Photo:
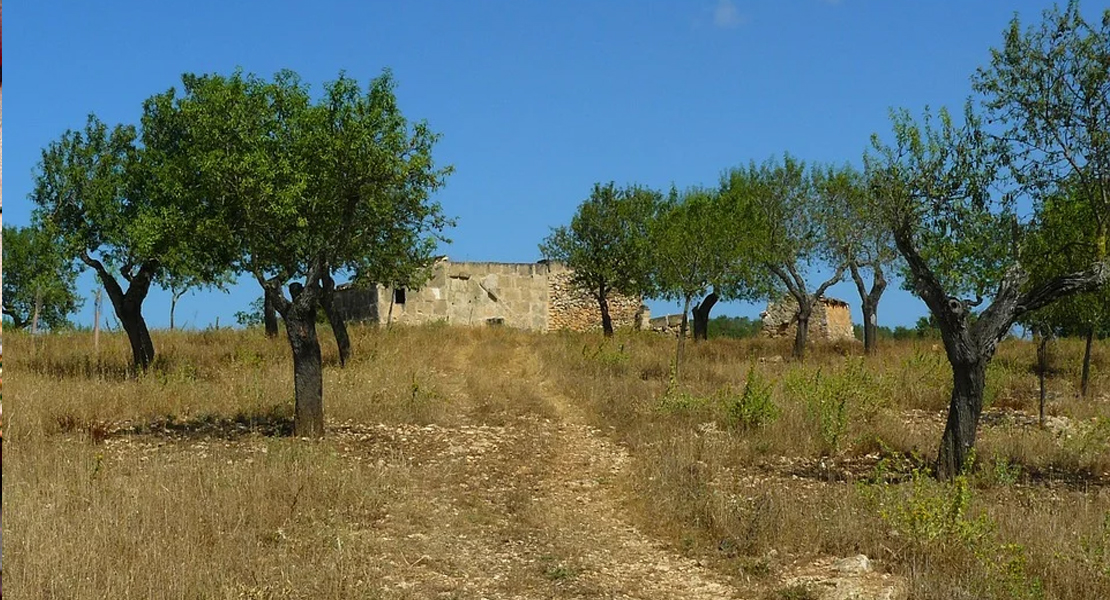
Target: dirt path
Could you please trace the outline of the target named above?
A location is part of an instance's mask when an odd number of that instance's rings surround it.
[[[576,565],[565,569],[579,584],[568,587],[569,597],[575,597],[574,588],[604,598],[684,599],[737,598],[737,592],[695,561],[676,554],[638,529],[624,512],[619,483],[630,460],[628,452],[588,425],[581,409],[544,378],[541,360],[531,349],[523,348],[515,354],[512,368],[538,393],[556,417],[542,428],[550,454],[543,474],[533,485],[533,509],[558,526],[542,530],[542,537]]]
[[[588,425],[580,409],[545,380],[541,360],[531,349],[521,346],[509,363],[484,367],[502,370],[521,386],[519,390],[504,390],[506,397],[529,395],[531,400],[526,412],[504,419],[503,425],[471,424],[456,426],[381,426],[372,432],[350,434],[366,438],[374,448],[387,449],[405,457],[414,485],[370,533],[377,540],[374,550],[383,556],[380,574],[386,598],[501,598],[722,599],[740,597],[720,577],[641,532],[624,511],[620,483],[630,460],[628,452]],[[456,357],[451,372],[475,373],[473,361],[482,361],[481,351],[467,346]],[[474,401],[475,391],[457,377],[459,396]]]

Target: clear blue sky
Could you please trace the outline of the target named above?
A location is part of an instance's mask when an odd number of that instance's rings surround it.
[[[443,137],[435,152],[438,162],[458,169],[436,199],[459,221],[444,252],[455,260],[537,261],[537,244],[554,226],[567,222],[594,182],[637,183],[657,187],[715,184],[723,169],[787,151],[807,161],[860,163],[871,132],[887,133],[890,107],[959,106],[970,92],[969,77],[989,56],[1015,11],[1027,22],[1037,21],[1047,2],[890,2],[850,0],[522,1],[428,1],[414,2],[23,2],[9,5],[8,184],[6,224],[27,225],[32,174],[42,148],[69,128],[80,128],[91,111],[107,122],[137,122],[143,99],[177,84],[183,72],[229,72],[237,67],[264,76],[289,67],[317,87],[343,70],[365,83],[387,66],[395,71],[401,108],[410,119],[426,119]],[[196,327],[229,323],[261,290],[248,280],[228,294],[195,293],[178,305],[177,321]],[[880,307],[880,324],[910,325],[926,312],[920,300],[891,288]],[[168,326],[169,294],[154,289],[144,311],[152,327]],[[859,300],[853,286],[841,283],[830,294],[848,300],[859,321]],[[758,315],[760,305],[721,305],[716,314]],[[93,277],[84,275],[81,292],[92,295]],[[655,315],[673,311],[672,305],[651,303]],[[91,299],[77,319],[91,324]],[[1083,10],[1093,17],[1098,7],[1089,2]]]

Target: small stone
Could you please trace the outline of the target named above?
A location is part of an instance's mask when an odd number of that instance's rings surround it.
[[[840,559],[833,564],[833,568],[840,573],[849,574],[861,574],[870,572],[872,569],[871,563],[868,557],[862,554],[856,556]]]

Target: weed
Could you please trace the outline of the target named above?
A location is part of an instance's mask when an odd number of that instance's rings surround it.
[[[720,393],[720,399],[725,408],[727,419],[730,426],[745,428],[759,428],[774,422],[780,413],[773,400],[773,385],[765,381],[752,363],[749,368],[743,391],[740,395],[733,394],[731,388],[726,387]]]

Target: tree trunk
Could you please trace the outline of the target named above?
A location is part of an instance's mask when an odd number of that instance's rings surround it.
[[[1081,383],[1081,396],[1084,398],[1088,397],[1089,392],[1090,370],[1092,347],[1095,331],[1093,324],[1088,327],[1085,343],[1085,348],[1082,368]]]
[[[154,358],[154,350],[147,326],[141,312],[141,305],[126,301],[115,307],[116,313],[129,340],[133,355],[133,364],[139,369],[144,371],[149,368]]]
[[[94,302],[94,319],[93,330],[94,352],[96,353],[99,367],[99,341],[100,325],[102,301],[102,288],[98,288],[97,291]]]
[[[320,345],[316,332],[314,314],[310,310],[307,315],[293,308],[284,319],[293,354],[295,393],[295,420],[294,427],[295,435],[302,437],[318,438],[324,435],[322,384],[322,365]]]
[[[877,321],[877,306],[868,300],[865,300],[862,305],[864,324],[864,344],[865,354],[870,355],[876,354],[877,350],[877,338],[878,334]]]
[[[877,308],[879,301],[887,286],[887,283],[881,263],[871,263],[872,275],[872,282],[870,291],[868,291],[860,271],[860,265],[853,261],[848,264],[850,274],[860,296],[863,315],[864,339],[865,354],[874,355],[877,351],[878,328],[877,323]]]
[[[309,289],[294,281],[289,287],[291,302],[285,300],[277,286],[266,287],[266,294],[274,295],[273,304],[281,313],[293,354],[295,401],[294,433],[300,437],[318,438],[324,436],[322,369],[321,352],[316,330],[315,318],[320,287],[318,283]]]
[[[718,302],[719,298],[718,294],[714,291],[705,297],[693,310],[693,337],[695,341],[708,339],[708,325],[710,312],[714,305]]]
[[[125,268],[125,276],[128,276],[128,290],[124,291],[111,273],[107,271],[101,262],[84,254],[81,260],[95,269],[113,306],[115,314],[128,337],[132,349],[133,363],[137,370],[144,371],[148,369],[155,356],[154,347],[142,311],[142,306],[158,267],[157,261],[148,261],[143,263],[136,273],[128,275],[130,268]]]
[[[687,295],[684,302],[684,307],[680,324],[680,329],[677,342],[675,368],[675,380],[678,381],[680,376],[681,365],[684,359],[684,350],[686,335],[688,328],[688,313],[690,312],[691,296]]]
[[[1048,336],[1041,333],[1037,351],[1038,363],[1039,399],[1039,425],[1043,428],[1045,420],[1046,385],[1045,384],[1046,374],[1048,367],[1048,355],[1047,350]]]
[[[808,327],[813,307],[808,298],[806,301],[799,303],[796,321],[796,332],[794,345],[792,355],[796,360],[804,360],[806,347],[808,336]]]
[[[41,308],[41,290],[36,289],[35,301],[31,324],[31,335],[37,335]]]
[[[340,313],[334,309],[334,281],[329,272],[325,272],[321,279],[322,286],[320,302],[332,328],[337,343],[340,363],[343,368],[349,358],[351,345],[345,321]]]
[[[169,319],[169,328],[171,331],[175,329],[175,313],[176,305],[178,301],[182,294],[175,293],[171,291],[171,303]]]
[[[985,386],[985,373],[989,359],[980,358],[977,362],[953,362],[953,388],[946,426],[941,442],[936,465],[937,477],[942,480],[949,480],[961,473],[975,443],[978,422],[982,411],[982,403]]]
[[[273,303],[269,296],[264,293],[263,314],[263,318],[266,336],[272,338],[278,336],[278,321],[276,311]]]
[[[603,332],[606,338],[614,336],[614,329],[607,299],[607,291],[605,285],[600,285],[598,299],[602,320]]]

